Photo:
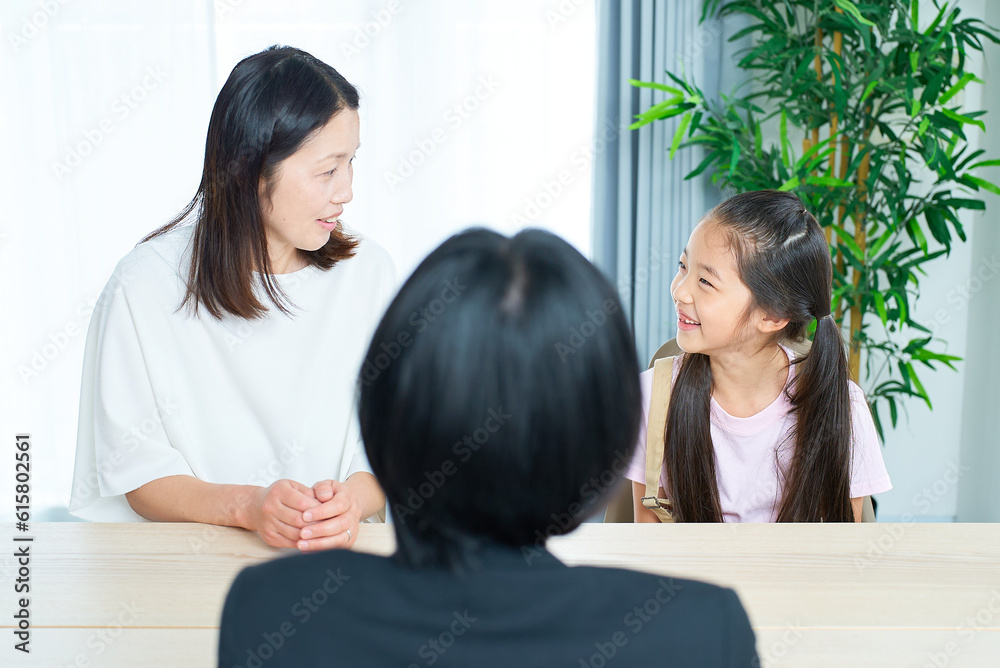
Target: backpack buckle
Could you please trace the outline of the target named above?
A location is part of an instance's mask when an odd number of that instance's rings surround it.
[[[648,509],[654,509],[663,507],[655,496],[648,496],[640,498],[643,506]]]

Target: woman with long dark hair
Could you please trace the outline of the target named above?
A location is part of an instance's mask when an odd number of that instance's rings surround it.
[[[757,191],[733,196],[708,213],[692,232],[670,289],[677,313],[677,342],[684,354],[675,356],[664,436],[664,459],[657,498],[670,500],[676,522],[860,522],[862,497],[891,489],[868,405],[861,389],[849,379],[846,352],[840,328],[830,312],[832,267],[826,239],[819,225],[797,196],[789,192]],[[654,370],[642,373],[645,412],[636,455],[626,475],[632,481],[636,521],[657,522],[660,518],[641,502],[646,495],[646,423],[650,410]],[[787,343],[801,341],[814,320],[816,330],[807,355],[797,358]]]
[[[395,288],[392,262],[381,246],[348,231],[339,217],[352,197],[353,158],[359,146],[358,91],[334,69],[302,50],[276,46],[242,60],[233,70],[218,97],[209,122],[202,179],[195,197],[175,219],[142,240],[118,265],[95,310],[86,342],[76,462],[70,510],[83,518],[107,521],[190,521],[242,527],[256,531],[271,545],[312,549],[351,545],[361,522],[384,509],[384,498],[364,456],[355,415],[355,379],[370,335]]]
[[[232,585],[221,619],[218,665],[227,667],[263,657],[268,665],[550,667],[554,666],[657,665],[746,668],[759,664],[748,619],[735,592],[709,584],[611,568],[567,567],[546,549],[546,538],[574,530],[614,489],[634,447],[641,408],[635,347],[615,290],[594,266],[564,241],[544,231],[528,230],[509,238],[488,230],[473,230],[452,237],[423,261],[390,305],[371,342],[362,375],[359,414],[366,451],[387,496],[395,523],[396,553],[390,558],[340,549],[279,559],[243,570]]]

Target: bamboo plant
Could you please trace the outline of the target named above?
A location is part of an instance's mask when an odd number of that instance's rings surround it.
[[[968,86],[982,83],[970,69],[969,54],[983,51],[984,40],[999,42],[995,31],[976,18],[962,18],[960,8],[934,0],[934,15],[921,24],[918,0],[875,0],[856,4],[848,0],[706,0],[701,20],[742,14],[750,23],[730,40],[752,35],[752,46],[739,53],[738,66],[747,72],[745,84],[731,95],[710,99],[690,78],[667,71],[674,85],[630,80],[631,85],[661,90],[667,98],[638,115],[632,129],[663,119],[680,117],[668,155],[699,146],[705,157],[686,179],[710,170],[714,184],[735,192],[771,188],[796,191],[825,229],[834,263],[832,310],[848,336],[850,374],[865,387],[880,435],[884,433],[880,409],[887,406],[893,427],[906,397],[917,397],[932,405],[917,371],[917,363],[933,370],[943,364],[952,369],[961,358],[944,353],[928,327],[912,319],[925,264],[949,254],[954,238],[967,240],[960,219],[962,209],[983,210],[982,190],[1000,194],[1000,188],[976,175],[979,168],[1000,165],[970,145],[970,132],[986,132],[981,111],[965,111],[959,101]]]

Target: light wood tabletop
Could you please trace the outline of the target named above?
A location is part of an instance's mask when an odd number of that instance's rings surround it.
[[[665,575],[701,579],[736,589],[755,628],[763,667],[1000,667],[1000,524],[863,524],[846,525],[672,525],[586,524],[571,535],[551,540],[549,549],[566,563],[624,567]],[[5,581],[2,613],[5,645],[0,651],[0,665],[93,668],[115,666],[215,666],[218,619],[231,580],[243,567],[295,551],[269,548],[253,533],[237,529],[189,524],[125,524],[39,523],[26,534],[16,533],[12,524],[3,525],[8,537],[30,536],[30,656],[14,650],[13,621],[17,596],[11,591],[19,566],[10,549],[0,565]],[[363,525],[354,550],[388,555],[395,548],[391,525]]]

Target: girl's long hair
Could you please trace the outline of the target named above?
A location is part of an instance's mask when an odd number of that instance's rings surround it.
[[[298,48],[274,46],[238,62],[220,92],[212,112],[207,135],[203,175],[195,196],[175,218],[143,239],[142,244],[178,226],[194,212],[193,251],[187,281],[187,289],[181,307],[190,304],[195,312],[200,304],[219,320],[227,313],[248,319],[262,318],[269,309],[255,296],[253,271],[258,271],[266,296],[282,313],[289,313],[287,298],[272,277],[259,185],[264,182],[264,201],[270,200],[280,164],[343,109],[359,109],[359,91],[330,66]],[[341,260],[352,257],[359,243],[338,225],[325,245],[316,251],[302,253],[309,264],[327,270]]]
[[[752,295],[745,317],[758,309],[775,319],[788,319],[788,325],[775,334],[774,340],[803,341],[810,321],[818,320],[811,348],[805,356],[794,360],[796,371],[789,397],[796,420],[793,452],[787,469],[780,470],[778,522],[854,521],[850,495],[851,420],[847,355],[840,328],[830,315],[832,266],[827,242],[819,224],[794,194],[769,190],[743,193],[725,201],[705,216],[725,232],[742,281]],[[686,522],[722,522],[722,517],[710,423],[710,404],[713,382],[709,356],[702,354],[685,354],[672,392],[665,431],[667,474],[676,520]]]

